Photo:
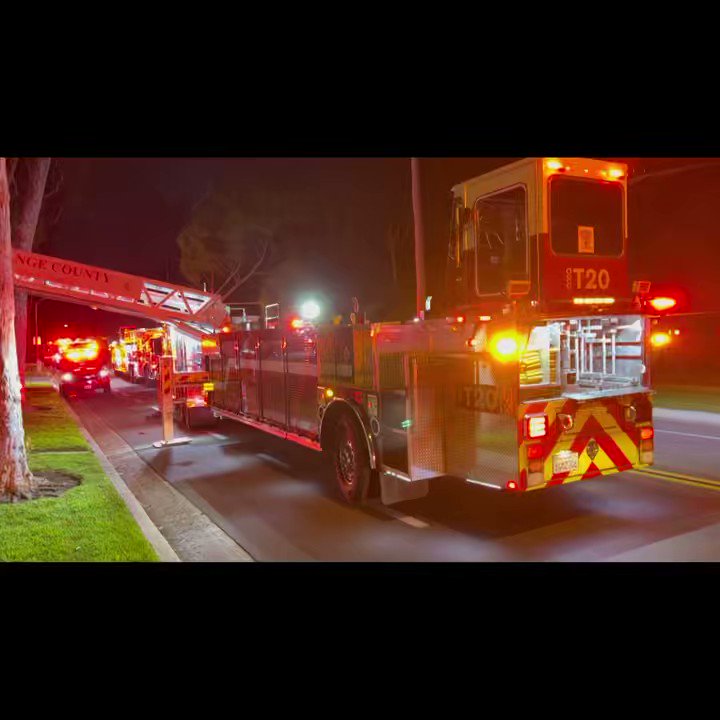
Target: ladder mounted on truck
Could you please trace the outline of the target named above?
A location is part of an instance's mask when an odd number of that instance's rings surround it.
[[[170,324],[197,338],[222,328],[230,319],[230,310],[219,295],[135,275],[128,274],[45,255],[14,249],[13,255],[14,286],[26,289],[30,294],[73,303],[88,305],[102,310],[143,317]],[[154,444],[158,447],[188,442],[189,438],[173,438],[173,356],[164,354],[160,360],[160,376],[158,384],[158,396],[163,426],[163,440]]]
[[[24,288],[33,294],[64,301],[91,305],[101,309],[174,323],[199,333],[204,328],[213,329],[221,327],[228,316],[228,309],[224,304],[221,296],[161,281],[123,273],[58,258],[15,249],[13,256],[13,265],[15,286]]]

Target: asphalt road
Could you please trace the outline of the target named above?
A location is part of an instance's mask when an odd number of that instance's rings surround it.
[[[257,560],[374,561],[576,561],[631,560],[720,560],[720,416],[664,410],[656,412],[656,463],[651,474],[633,472],[522,495],[510,495],[449,479],[435,482],[428,497],[388,508],[379,505],[360,509],[348,507],[337,495],[320,454],[226,419],[210,430],[187,431],[176,425],[176,435],[191,435],[192,443],[158,450],[151,443],[162,438],[160,422],[151,409],[156,403],[155,390],[113,378],[113,394],[82,397],[72,403],[79,415],[100,417],[150,465]]]

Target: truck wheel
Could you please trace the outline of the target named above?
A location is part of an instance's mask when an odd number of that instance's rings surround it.
[[[103,388],[105,394],[109,394],[112,392],[111,387],[109,384]]]
[[[343,415],[337,423],[333,453],[333,461],[337,486],[343,498],[351,505],[358,505],[363,503],[367,496],[370,483],[371,471],[367,449],[357,422],[347,415]]]

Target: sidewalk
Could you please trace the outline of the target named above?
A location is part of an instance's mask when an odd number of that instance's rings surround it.
[[[164,553],[158,552],[162,560],[201,562],[248,562],[254,559],[188,500],[145,463],[134,451],[88,404],[74,407],[71,402],[66,405],[135,518],[144,517],[141,527],[150,541],[164,547]],[[26,384],[27,388],[51,385],[51,377],[45,372],[38,372],[33,365],[26,368]]]
[[[123,479],[125,483],[182,561],[217,562],[242,562],[253,561],[252,557],[228,536],[203,513],[144,462],[124,440],[89,406],[83,406],[81,413],[81,422],[96,441],[105,456]]]

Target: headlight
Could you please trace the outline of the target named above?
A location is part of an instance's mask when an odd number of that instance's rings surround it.
[[[62,381],[65,382],[71,382],[75,379],[72,373],[66,372],[61,377]]]
[[[109,375],[109,371],[105,369],[101,369],[98,374],[100,378],[101,377],[106,377]]]

